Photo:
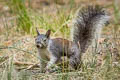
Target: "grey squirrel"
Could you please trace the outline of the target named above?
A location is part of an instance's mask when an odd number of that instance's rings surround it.
[[[101,32],[102,29],[104,25],[108,22],[110,17],[106,10],[100,6],[99,5],[95,5],[93,6],[83,7],[82,9],[78,10],[77,14],[73,20],[73,24],[72,28],[71,33],[73,39],[74,40],[70,41],[66,39],[61,38],[57,38],[51,39],[50,36],[51,30],[49,30],[45,33],[47,34],[40,34],[40,33],[37,29],[37,36],[35,40],[36,46],[38,49],[39,54],[40,58],[40,67],[41,71],[45,69],[48,70],[52,65],[57,63],[57,62],[61,61],[61,57],[63,56],[67,56],[69,59],[69,63],[72,68],[77,69],[79,66],[81,62],[81,57],[83,53],[85,53],[88,48],[94,41],[95,38],[100,36]],[[48,62],[49,63],[45,63],[44,60],[47,60]]]

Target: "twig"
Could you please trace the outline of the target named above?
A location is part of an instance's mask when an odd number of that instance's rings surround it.
[[[11,49],[9,48],[15,49],[21,51],[32,54],[33,53],[25,50],[24,50],[14,47],[3,46],[1,47],[0,45],[0,49]]]
[[[15,65],[19,66],[22,65],[35,65],[33,63],[25,62],[15,61],[14,64]]]
[[[36,63],[34,64],[29,66],[26,70],[29,70],[40,66],[38,64],[40,63]]]

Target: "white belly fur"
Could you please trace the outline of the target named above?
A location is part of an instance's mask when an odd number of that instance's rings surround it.
[[[48,59],[50,59],[50,54],[47,49],[39,49],[39,54],[42,59],[50,60]]]

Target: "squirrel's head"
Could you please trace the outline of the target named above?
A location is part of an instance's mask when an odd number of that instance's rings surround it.
[[[36,47],[38,48],[42,48],[40,49],[45,48],[48,46],[48,44],[50,37],[51,30],[49,30],[44,34],[40,34],[40,33],[37,29],[36,27],[37,37],[35,39]]]

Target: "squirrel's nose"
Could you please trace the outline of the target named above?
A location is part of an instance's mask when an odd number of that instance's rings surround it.
[[[38,48],[40,48],[40,46],[38,45],[35,46]]]

